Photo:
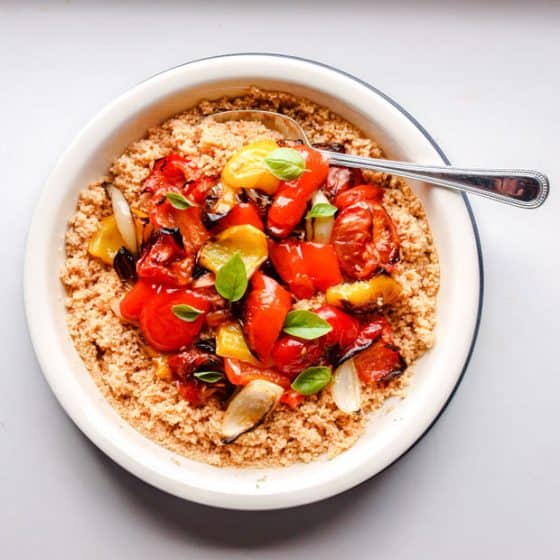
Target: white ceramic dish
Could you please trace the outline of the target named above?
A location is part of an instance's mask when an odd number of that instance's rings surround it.
[[[218,468],[185,459],[154,444],[123,421],[101,395],[76,352],[66,329],[63,289],[58,276],[64,257],[63,241],[66,224],[75,207],[79,191],[105,173],[112,159],[120,154],[129,143],[145,134],[146,129],[205,98],[239,94],[249,85],[288,91],[327,106],[378,139],[389,157],[423,163],[441,164],[446,158],[426,132],[406,112],[380,92],[350,76],[329,67],[301,59],[277,55],[247,54],[218,57],[192,62],[157,75],[133,88],[106,107],[86,126],[60,160],[48,180],[37,205],[29,233],[25,264],[25,303],[32,340],[44,374],[62,406],[81,430],[103,451],[127,470],[154,486],[181,497],[206,504],[234,509],[273,509],[309,503],[337,494],[371,477],[395,461],[417,442],[440,414],[460,381],[474,344],[480,312],[482,293],[482,271],[476,229],[466,199],[453,192],[412,183],[425,206],[441,261],[441,287],[438,302],[437,345],[419,361],[407,398],[378,413],[356,445],[335,459],[281,469],[245,469]]]

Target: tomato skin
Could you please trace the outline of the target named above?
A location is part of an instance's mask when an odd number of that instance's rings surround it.
[[[210,371],[220,371],[223,369],[222,360],[214,354],[200,349],[196,347],[191,347],[176,354],[169,355],[167,358],[168,365],[175,377],[181,379],[186,379],[192,376],[194,372],[203,370]]]
[[[336,307],[329,305],[324,305],[315,311],[321,318],[325,320],[333,327],[331,331],[325,335],[325,344],[331,346],[337,346],[343,351],[353,344],[359,333],[360,329],[360,324],[358,320]]]
[[[290,386],[290,379],[271,368],[260,368],[244,362],[230,358],[224,358],[224,369],[229,382],[235,385],[245,385],[255,379],[263,379],[278,384],[287,390]]]
[[[230,227],[237,225],[251,225],[264,232],[264,225],[259,213],[257,206],[254,203],[248,202],[246,203],[240,203],[234,206],[230,212],[220,220],[213,229],[213,233],[218,233]]]
[[[269,251],[272,262],[278,274],[289,287],[296,297],[301,298],[310,298],[315,292],[315,287],[312,279],[308,271],[308,266],[304,259],[301,243],[294,241],[286,241],[279,243],[271,243]]]
[[[204,314],[209,310],[209,304],[206,298],[194,292],[187,290],[177,290],[175,291],[162,291],[156,294],[143,306],[140,316],[140,328],[146,340],[151,347],[162,352],[170,352],[178,350],[182,347],[191,344],[199,333],[204,321]],[[173,314],[172,307],[179,304],[187,304],[204,312],[191,322],[183,321]]]
[[[385,343],[383,340],[379,340],[363,351],[354,358],[354,362],[360,379],[366,383],[371,384],[385,385],[397,377],[401,375],[406,368],[406,363],[395,346]]]
[[[300,372],[311,365],[316,365],[323,355],[324,347],[323,342],[318,340],[303,340],[290,336],[282,336],[275,344],[271,354],[272,361],[280,373],[287,376],[291,380],[295,379]]]
[[[287,237],[302,218],[306,211],[308,202],[314,193],[323,183],[327,176],[329,168],[327,159],[318,151],[310,149],[303,145],[296,145],[292,147],[301,152],[306,164],[306,170],[297,180],[281,182],[275,194],[267,215],[267,230],[276,237],[281,238]]]
[[[380,204],[382,202],[384,194],[384,190],[380,185],[367,184],[356,186],[337,195],[335,202],[335,205],[340,209],[347,207],[358,202],[370,200]]]
[[[343,273],[351,278],[358,280],[366,279],[372,276],[379,264],[372,237],[373,217],[368,204],[364,202],[359,202],[341,210],[335,221],[332,237],[332,241]]]
[[[258,271],[253,274],[251,281],[251,290],[246,299],[244,310],[244,333],[249,347],[259,360],[266,364],[274,345],[282,330],[285,318],[291,307],[291,296],[278,282]]]
[[[309,242],[302,242],[302,252],[305,265],[311,277],[316,288],[321,291],[325,291],[332,286],[341,283],[343,280],[335,250],[332,245]]]
[[[186,253],[194,258],[196,254],[206,242],[210,239],[210,235],[202,223],[202,209],[199,207],[191,207],[184,210],[178,210],[174,209],[174,218],[176,226],[180,231],[183,243],[183,247]]]
[[[291,408],[294,409],[305,400],[305,396],[302,394],[292,389],[289,389],[284,392],[280,399],[280,402],[285,404]]]
[[[144,252],[138,261],[136,266],[138,277],[149,282],[175,287],[185,286],[191,282],[192,276],[192,270],[194,263],[194,258],[186,254],[185,250],[179,245],[172,235],[160,233],[155,240]]]
[[[379,260],[384,269],[389,272],[393,271],[400,258],[400,239],[394,223],[382,205],[376,205],[372,207],[373,217],[373,240]]]
[[[126,294],[120,303],[120,314],[126,319],[130,321],[138,321],[143,307],[156,293],[158,288],[157,286],[147,281],[140,279]]]

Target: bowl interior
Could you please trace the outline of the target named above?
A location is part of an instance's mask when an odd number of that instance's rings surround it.
[[[329,107],[379,141],[389,157],[422,163],[443,163],[436,150],[420,129],[389,101],[361,83],[341,73],[304,61],[272,56],[247,55],[206,60],[179,67],[144,82],[105,108],[84,130],[61,159],[45,187],[30,229],[26,259],[25,298],[32,338],[45,375],[64,408],[87,436],[121,465],[148,482],[176,495],[204,503],[243,509],[263,509],[295,505],[320,499],[348,488],[379,472],[413,445],[439,413],[455,387],[468,357],[476,326],[480,292],[478,255],[473,227],[463,199],[455,193],[410,181],[426,210],[440,258],[441,275],[435,348],[417,362],[407,399],[390,404],[373,416],[365,433],[353,448],[332,460],[278,469],[244,469],[218,468],[188,460],[150,442],[122,420],[101,395],[73,347],[65,325],[64,292],[58,278],[64,257],[64,234],[67,222],[74,210],[79,192],[105,173],[110,163],[130,142],[143,136],[146,130],[203,99],[243,94],[250,85],[290,92]]]

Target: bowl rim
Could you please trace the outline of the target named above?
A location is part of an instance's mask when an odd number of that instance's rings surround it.
[[[367,82],[345,71],[318,61],[296,56],[277,53],[255,52],[238,52],[199,58],[165,69],[150,76],[128,88],[94,114],[59,157],[44,184],[47,185],[67,154],[78,140],[82,132],[90,126],[106,108],[141,85],[162,74],[198,63],[219,59],[235,57],[263,57],[293,60],[320,67],[346,77],[370,90],[389,104],[414,126],[430,144],[445,164],[450,165],[449,160],[439,145],[415,117],[389,96]],[[367,482],[396,463],[417,445],[427,434],[446,410],[458,389],[470,362],[478,336],[482,312],[484,295],[484,278],[482,250],[478,228],[467,194],[460,193],[469,218],[475,244],[478,269],[477,309],[470,342],[463,365],[453,388],[437,414],[413,443],[384,467],[357,484],[346,486],[343,491]],[[24,300],[27,323],[35,353],[38,359],[43,374],[62,407],[72,420],[89,439],[113,460],[130,472],[152,485],[162,490],[180,496],[163,484],[160,478],[149,479],[134,471],[111,453],[79,423],[60,399],[45,371],[41,354],[37,351],[34,329],[30,326],[33,321],[30,310],[28,293],[31,284],[29,271],[31,258],[31,242],[32,225],[43,199],[44,187],[35,205],[27,236],[24,263]],[[239,506],[223,505],[214,500],[204,500],[192,495],[188,499],[209,505],[234,509],[278,509],[295,505],[302,505],[327,498],[342,491],[337,490],[327,495],[320,495],[314,499],[294,500],[289,504],[271,505],[260,507],[243,508]]]

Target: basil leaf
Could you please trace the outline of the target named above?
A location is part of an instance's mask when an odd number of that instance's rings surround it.
[[[329,217],[333,216],[338,211],[337,207],[327,203],[319,203],[314,205],[308,213],[306,217],[308,218]]]
[[[288,313],[286,317],[283,329],[286,333],[303,339],[310,340],[318,338],[326,334],[332,330],[332,326],[325,320],[315,313],[304,310],[296,310]]]
[[[269,171],[277,178],[286,181],[296,179],[302,175],[305,170],[305,160],[300,152],[292,148],[283,147],[277,149],[272,152],[265,158],[264,162]]]
[[[304,369],[291,384],[291,388],[304,395],[311,395],[317,393],[327,385],[332,380],[331,368],[324,366],[315,366]]]
[[[172,311],[175,316],[183,321],[188,322],[192,322],[196,320],[203,312],[203,311],[186,304],[178,304],[172,306]]]
[[[199,371],[194,373],[194,377],[206,383],[215,383],[223,379],[225,375],[221,372],[213,371]]]
[[[167,192],[166,196],[168,200],[173,207],[177,209],[182,210],[187,209],[193,205],[182,195],[178,193],[174,192]]]
[[[232,302],[238,301],[243,297],[248,285],[248,279],[245,265],[239,253],[235,253],[219,270],[216,276],[215,287],[218,293],[223,297]]]

